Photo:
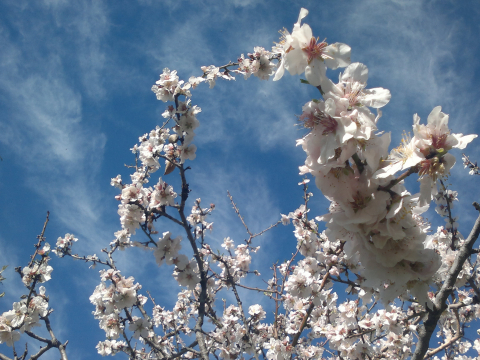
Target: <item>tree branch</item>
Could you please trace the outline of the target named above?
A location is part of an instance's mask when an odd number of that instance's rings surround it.
[[[427,314],[423,321],[423,324],[419,326],[419,337],[415,351],[411,360],[419,360],[423,359],[428,350],[430,339],[436,327],[441,315],[447,308],[446,300],[453,290],[454,286],[459,274],[463,267],[463,265],[467,259],[472,253],[472,248],[480,233],[480,215],[479,215],[468,237],[459,250],[453,264],[448,272],[445,280],[440,290],[433,301],[433,309],[427,309]],[[480,211],[480,206],[476,201],[473,205],[477,211]]]
[[[313,310],[315,305],[314,306],[313,298],[310,303],[310,305],[304,318],[302,322],[298,332],[295,335],[292,342],[292,347],[296,346],[301,335],[307,323],[308,319],[311,314]],[[329,277],[329,267],[327,267],[325,276],[324,277],[322,281],[319,289],[318,292],[322,291],[326,284]]]

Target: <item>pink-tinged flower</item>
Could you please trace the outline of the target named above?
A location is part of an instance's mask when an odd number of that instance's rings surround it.
[[[270,59],[271,54],[262,47],[255,47],[253,55],[248,53],[249,59],[245,59],[243,63],[248,64],[248,68],[244,68],[246,71],[245,75],[249,74],[253,74],[262,80],[268,80],[275,72],[275,65]]]
[[[281,219],[282,225],[286,225],[290,224],[290,219],[287,215],[283,214],[281,214]]]
[[[433,196],[437,193],[436,182],[437,178],[447,175],[450,169],[455,163],[455,157],[447,152],[453,148],[463,149],[478,135],[474,134],[464,136],[463,134],[451,134],[448,128],[448,122],[449,116],[441,111],[441,106],[436,106],[429,115],[427,121],[427,125],[420,124],[420,118],[416,113],[414,116],[414,123],[413,127],[415,144],[419,151],[424,157],[418,164],[419,168],[420,182],[420,205],[423,206],[430,202]]]
[[[174,94],[177,86],[182,84],[184,82],[179,82],[179,78],[176,71],[177,70],[171,71],[167,68],[165,68],[160,76],[160,79],[155,83],[157,84],[152,86],[151,90],[155,93],[158,100],[162,100],[163,102],[170,101],[174,101]]]
[[[312,170],[317,170],[318,164],[325,165],[329,159],[333,159],[337,155],[335,150],[345,145],[348,140],[353,138],[357,130],[357,124],[347,117],[335,117],[335,104],[333,99],[329,99],[325,102],[309,102],[302,108],[303,112],[299,119],[303,122],[305,127],[312,128],[311,132],[302,139],[297,141],[297,145],[301,145],[304,150],[308,155],[306,163]]]
[[[343,108],[343,110],[348,110],[357,107],[368,106],[366,107],[380,108],[384,106],[390,101],[391,95],[389,89],[378,88],[366,89],[368,74],[368,69],[363,63],[351,63],[340,76],[338,84],[333,84],[328,88],[323,89],[326,93],[325,98],[333,97],[337,103],[340,102],[344,105],[341,107],[338,103],[337,108]]]
[[[427,119],[427,125],[420,124],[420,118],[416,113],[414,116],[414,122],[413,129],[415,137],[419,140],[418,146],[421,152],[426,156],[432,154],[443,153],[453,148],[464,149],[471,141],[478,136],[475,134],[468,135],[458,134],[451,134],[448,125],[449,116],[441,111],[441,107],[437,106],[432,110]]]
[[[154,252],[155,259],[158,265],[162,265],[162,264],[165,259],[168,260],[173,257],[177,257],[178,251],[182,248],[181,243],[182,238],[179,236],[173,239],[171,237],[171,232],[164,232],[162,238],[157,242],[157,246]]]
[[[312,31],[309,25],[305,24],[301,25],[301,20],[308,15],[308,10],[302,8],[291,35],[287,30],[283,30],[281,41],[272,51],[281,53],[281,60],[273,81],[279,80],[283,76],[285,68],[293,75],[302,74],[304,71],[308,82],[314,86],[320,86],[325,79],[326,67],[334,69],[347,66],[350,62],[350,47],[344,44],[338,43],[329,45],[324,41],[320,41],[312,35]]]
[[[180,286],[184,286],[191,290],[195,288],[196,284],[200,282],[200,278],[197,272],[197,268],[193,262],[189,262],[182,271],[176,267],[174,274],[174,278],[176,279]]]
[[[150,204],[150,208],[157,208],[163,206],[170,206],[174,205],[174,200],[178,194],[173,191],[173,187],[164,182],[160,177],[158,183],[154,186],[154,190],[151,195]]]
[[[248,313],[257,320],[261,320],[265,318],[266,316],[266,314],[261,305],[256,304],[249,307],[249,309]]]
[[[190,160],[194,160],[196,157],[196,152],[197,148],[196,145],[192,145],[194,144],[188,146],[184,146],[186,145],[179,147],[180,159],[180,163],[184,163],[186,159]]]

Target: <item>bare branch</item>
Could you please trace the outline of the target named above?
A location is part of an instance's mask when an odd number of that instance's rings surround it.
[[[250,231],[243,218],[239,210],[233,200],[233,198],[229,191],[227,191],[228,196],[232,204],[233,208],[241,221],[250,237],[251,238],[253,237],[253,233]]]

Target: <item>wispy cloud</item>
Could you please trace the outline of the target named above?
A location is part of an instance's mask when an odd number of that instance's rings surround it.
[[[38,32],[27,31],[31,19],[22,19],[21,14],[13,13],[11,21],[17,27],[13,31],[4,26],[0,35],[0,42],[4,50],[0,56],[0,86],[5,102],[6,113],[0,121],[0,140],[8,151],[5,156],[21,166],[26,173],[22,180],[41,197],[48,201],[50,209],[69,228],[83,235],[94,238],[98,236],[96,219],[101,218],[102,207],[100,201],[99,187],[95,185],[95,177],[101,164],[106,138],[96,127],[84,121],[82,93],[75,87],[75,82],[67,75],[66,52],[57,53],[46,51],[49,47],[53,49],[60,49],[62,40],[53,36],[47,44],[46,40],[51,33],[45,19],[37,20]],[[15,31],[23,34],[26,39],[23,43],[14,41]],[[32,54],[36,61],[30,61]]]
[[[77,64],[79,70],[80,80],[83,86],[83,92],[90,97],[98,100],[102,98],[106,95],[105,85],[106,79],[104,74],[113,70],[105,68],[108,61],[107,50],[110,47],[106,39],[109,29],[108,12],[106,7],[102,1],[92,1],[90,0],[72,3],[64,1],[53,1],[49,0],[44,2],[46,10],[51,13],[55,20],[55,24],[58,30],[64,31],[73,44],[64,44],[63,41],[61,46],[72,49],[74,53],[74,57],[72,60]],[[59,40],[65,40],[63,35]],[[70,60],[65,55],[65,61]],[[108,65],[112,66],[111,61]],[[53,28],[50,31],[54,32]]]

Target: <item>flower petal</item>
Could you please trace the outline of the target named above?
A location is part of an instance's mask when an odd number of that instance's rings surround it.
[[[333,70],[339,67],[344,67],[348,66],[351,62],[350,55],[351,57],[351,49],[348,45],[341,43],[337,43],[329,45],[325,49],[324,54],[325,54],[333,58],[331,59],[325,59],[325,65]]]
[[[370,107],[376,108],[380,108],[386,105],[390,101],[391,95],[390,91],[388,89],[380,88],[373,88],[371,89],[367,89],[363,90],[363,96],[361,101],[363,105]]]

